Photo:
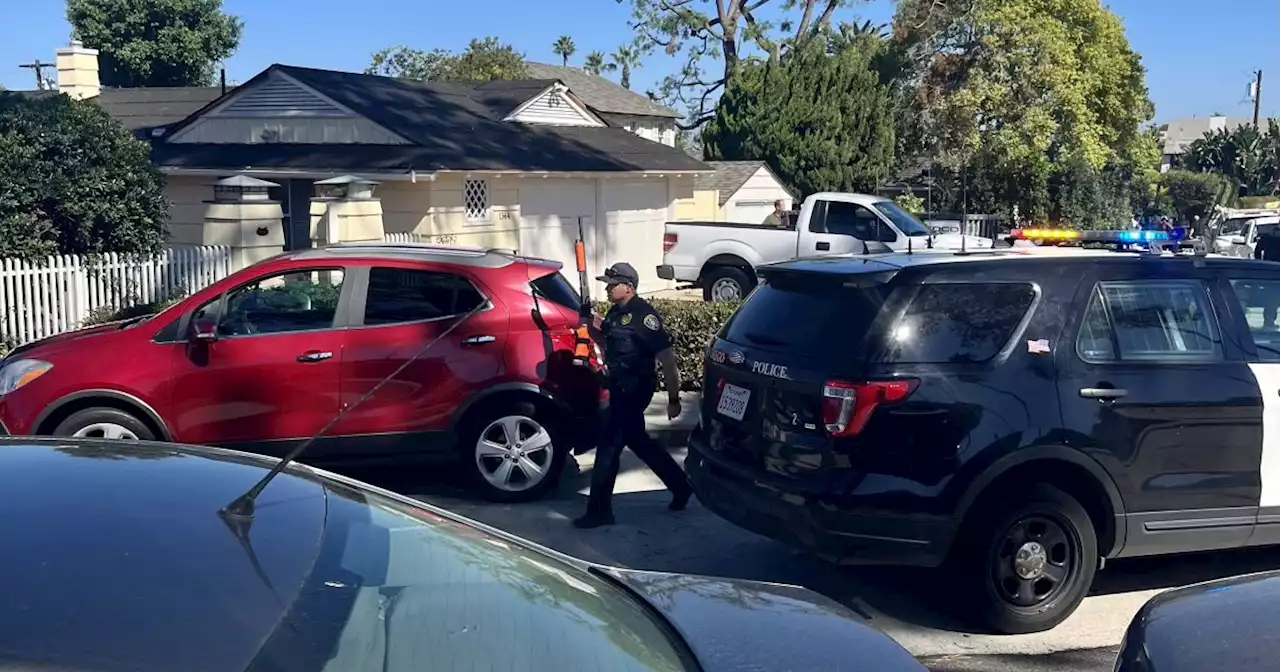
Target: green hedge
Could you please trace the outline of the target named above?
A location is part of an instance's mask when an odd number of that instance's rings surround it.
[[[652,299],[651,303],[662,317],[665,326],[672,338],[679,366],[682,389],[690,391],[700,390],[703,376],[703,362],[708,343],[737,308],[739,302],[711,302]],[[599,303],[596,308],[602,316],[608,309],[610,304]]]

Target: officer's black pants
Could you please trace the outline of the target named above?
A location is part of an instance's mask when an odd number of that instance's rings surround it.
[[[592,474],[588,508],[588,513],[607,514],[612,512],[611,499],[619,469],[622,449],[628,447],[660,478],[666,487],[674,493],[685,493],[690,487],[686,474],[665,448],[645,431],[644,412],[652,400],[652,393],[628,394],[612,392],[603,434],[596,450],[596,456]]]

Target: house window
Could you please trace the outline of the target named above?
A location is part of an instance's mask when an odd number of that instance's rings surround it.
[[[489,223],[489,197],[487,180],[475,180],[467,179],[464,184],[464,201],[466,220],[471,223]]]

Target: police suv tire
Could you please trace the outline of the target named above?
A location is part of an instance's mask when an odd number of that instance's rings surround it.
[[[959,582],[963,598],[956,602],[960,616],[978,626],[1000,634],[1025,634],[1052,629],[1071,615],[1087,595],[1098,565],[1097,537],[1091,519],[1082,505],[1068,493],[1047,484],[1035,484],[1018,494],[991,499],[968,515],[950,559],[947,573],[950,579]],[[1044,588],[1049,578],[1044,575],[1032,582],[1019,581],[1018,567],[1036,577],[1034,566],[1041,558],[1064,576],[1057,587],[1045,592],[1043,600],[1022,606],[1015,603],[1012,593],[1021,582]],[[1026,556],[1021,567],[1017,561],[1020,552]],[[1040,590],[1030,592],[1033,600]]]
[[[519,503],[539,500],[555,489],[562,474],[570,447],[557,419],[528,401],[488,403],[474,413],[469,414],[459,432],[460,466],[472,490],[486,500],[502,503]],[[485,474],[494,474],[493,465],[497,460],[489,458],[482,460],[477,459],[477,445],[485,433],[492,439],[506,431],[499,426],[505,421],[509,428],[514,417],[521,433],[538,428],[550,435],[551,443],[545,460],[531,453],[529,457],[544,468],[545,472],[536,484],[522,489],[499,488]]]
[[[57,425],[53,432],[53,436],[66,437],[74,437],[78,435],[87,438],[118,438],[148,441],[157,439],[152,430],[142,420],[127,412],[116,408],[106,407],[93,407],[73,413]]]
[[[738,267],[730,266],[713,266],[706,271],[701,281],[705,301],[709,302],[718,301],[714,292],[717,283],[731,282],[736,284],[739,289],[739,300],[744,299],[754,286],[754,284],[748,274]]]

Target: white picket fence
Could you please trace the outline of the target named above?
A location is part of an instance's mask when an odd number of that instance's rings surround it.
[[[149,261],[128,260],[117,254],[103,254],[96,258],[68,255],[51,256],[42,263],[7,259],[0,260],[0,337],[20,344],[79,327],[93,311],[109,307],[117,309],[169,299],[201,289],[239,269],[234,267],[232,248],[220,246],[171,247]]]

